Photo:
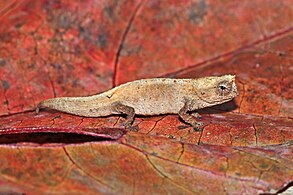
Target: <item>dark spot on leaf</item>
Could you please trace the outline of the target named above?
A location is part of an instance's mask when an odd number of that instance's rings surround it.
[[[27,68],[30,69],[34,69],[35,68],[35,64],[33,63],[29,64],[28,64]]]
[[[53,68],[58,70],[62,70],[62,66],[61,65],[56,63],[51,63],[53,64],[50,64]]]
[[[110,19],[114,19],[115,15],[115,8],[119,8],[118,5],[120,1],[118,0],[114,0],[116,1],[109,1],[109,5],[110,4],[112,5],[105,6],[104,11],[106,16],[107,15]]]
[[[7,100],[5,100],[4,103],[4,105],[9,105],[9,101]]]
[[[102,47],[107,47],[108,43],[108,37],[106,33],[102,32],[100,32],[97,39],[98,41],[98,43],[99,47],[104,48]]]
[[[63,76],[64,75],[61,75],[57,77],[57,82],[58,84],[62,84],[65,80]],[[63,91],[64,90],[65,90],[64,86],[61,86]]]
[[[125,43],[122,45],[121,56],[126,56],[137,55],[141,52],[142,46],[140,45],[133,45]]]
[[[79,26],[79,30],[80,36],[81,37],[84,39],[89,41],[90,39],[91,41],[91,35],[89,31],[85,28],[81,26]]]
[[[181,130],[191,127],[186,125],[185,125],[181,125],[177,127],[180,131]]]
[[[74,79],[72,83],[72,87],[75,88],[79,86],[79,81],[76,79]]]
[[[9,82],[5,80],[2,80],[1,83],[4,90],[7,90],[10,86]]]
[[[15,28],[18,29],[23,26],[23,23],[17,23],[16,25],[15,23]]]
[[[269,167],[268,164],[262,163],[261,165],[260,163],[260,168],[265,169],[267,169]]]
[[[70,70],[74,70],[75,69],[74,65],[70,63],[66,63],[66,67]]]
[[[11,169],[7,168],[4,169],[0,172],[5,175],[9,175],[12,174],[13,171]]]
[[[48,11],[48,10],[57,9],[55,8],[60,7],[60,0],[49,0],[51,1],[46,1],[42,4],[44,9]]]
[[[241,175],[241,173],[237,172],[235,174],[240,177]]]
[[[193,23],[197,24],[203,21],[203,19],[205,16],[207,12],[207,5],[205,1],[206,0],[202,0],[197,3],[193,4],[189,10],[188,14],[188,18],[191,23]]]
[[[219,170],[223,172],[226,171],[227,168],[223,166],[220,166]]]
[[[113,8],[110,6],[108,6],[104,8],[105,13],[109,18],[113,18],[114,14],[113,15],[114,11],[113,13]]]
[[[88,72],[89,74],[93,74],[94,72],[94,71],[93,67],[87,67]]]
[[[71,13],[67,11],[66,13],[65,9],[60,15],[56,17],[56,23],[55,21],[57,28],[59,28],[68,29],[72,24],[73,26],[73,20],[74,22],[75,18],[72,13]]]
[[[7,64],[6,60],[0,58],[0,67],[3,66],[5,66]]]
[[[280,56],[286,56],[286,53],[285,52],[277,51],[277,55]]]

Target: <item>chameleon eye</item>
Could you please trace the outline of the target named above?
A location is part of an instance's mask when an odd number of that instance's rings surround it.
[[[224,85],[221,85],[219,86],[220,90],[224,91],[228,88]]]
[[[219,83],[218,88],[219,92],[221,95],[225,95],[229,94],[229,93],[231,90],[231,84],[227,82],[224,81],[224,82]]]

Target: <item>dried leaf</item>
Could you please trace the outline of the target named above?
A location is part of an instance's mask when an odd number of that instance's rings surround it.
[[[198,0],[178,1],[62,1],[44,1],[29,0],[25,1],[0,1],[0,120],[0,194],[26,193],[31,194],[57,193],[62,194],[148,194],[152,193],[161,194],[169,193],[180,194],[252,194],[281,192],[292,186],[293,122],[292,21],[292,2],[288,0],[276,2],[263,1],[223,2]],[[233,101],[211,108],[200,110],[205,127],[203,131],[195,131],[175,115],[166,115],[146,117],[138,116],[133,125],[138,132],[130,132],[121,125],[122,116],[96,118],[86,118],[44,109],[37,116],[33,110],[41,100],[52,97],[93,95],[128,81],[142,78],[157,77],[195,78],[210,75],[235,74],[240,95]]]

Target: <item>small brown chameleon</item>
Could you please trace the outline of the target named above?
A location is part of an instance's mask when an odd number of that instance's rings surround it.
[[[127,115],[126,119],[124,123],[128,126],[133,122],[135,114],[142,115],[177,114],[187,123],[197,129],[204,123],[197,122],[190,112],[195,110],[220,104],[229,101],[238,95],[235,79],[235,75],[225,75],[223,76],[214,76],[195,79],[180,79],[160,78],[144,79],[126,83],[104,92],[96,95],[85,97],[66,97],[54,98],[42,101],[36,108],[36,112],[38,113],[40,108],[49,108],[76,115],[88,117],[97,117],[106,116],[114,114],[123,114]],[[200,117],[199,113],[195,113],[196,116]]]

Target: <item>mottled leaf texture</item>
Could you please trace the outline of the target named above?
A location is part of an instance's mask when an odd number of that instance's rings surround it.
[[[0,194],[260,194],[289,193],[293,180],[293,6],[292,0],[275,1],[263,0],[226,1],[196,0],[173,1],[141,0],[88,0],[84,1],[54,0],[2,0],[0,6]],[[197,131],[180,120],[177,115],[137,116],[130,131],[122,126],[123,116],[113,116],[97,118],[86,118],[49,110],[42,110],[37,116],[34,111],[37,104],[44,99],[55,97],[94,95],[123,83],[137,79],[159,77],[182,78],[198,78],[204,76],[234,74],[240,95],[232,101],[221,105],[200,110],[204,124],[203,131]]]

